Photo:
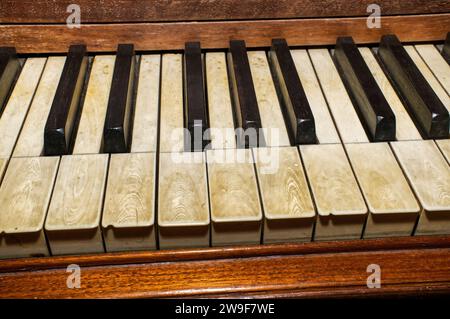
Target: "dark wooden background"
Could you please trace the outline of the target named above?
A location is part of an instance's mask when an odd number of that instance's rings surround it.
[[[50,53],[65,52],[70,44],[86,44],[91,52],[114,51],[118,43],[133,42],[137,51],[182,50],[186,41],[201,41],[203,48],[227,48],[230,39],[245,39],[249,47],[269,46],[272,38],[285,37],[291,46],[316,45],[334,45],[337,36],[353,36],[357,43],[377,43],[383,34],[394,33],[403,41],[442,41],[450,27],[450,1],[442,0],[413,0],[409,1],[389,0],[376,1],[381,6],[382,21],[380,29],[368,29],[366,23],[368,14],[367,7],[373,0],[206,0],[121,0],[117,1],[95,0],[80,0],[76,2],[81,8],[81,29],[68,29],[65,23],[68,15],[66,8],[73,1],[15,0],[1,0],[0,5],[0,45],[15,46],[20,53]]]

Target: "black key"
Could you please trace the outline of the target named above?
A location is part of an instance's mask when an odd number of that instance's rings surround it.
[[[334,56],[337,68],[346,87],[354,103],[357,112],[371,140],[376,142],[381,141],[395,141],[396,127],[395,116],[378,85],[351,37],[340,37],[337,41]]]
[[[11,89],[13,83],[20,68],[20,64],[16,54],[16,51],[14,47],[0,47],[0,112],[2,111],[6,99]]]
[[[442,54],[444,58],[450,66],[450,31],[448,34],[447,32],[447,36],[442,52]]]
[[[314,118],[308,101],[304,91],[288,46],[285,39],[273,39],[269,56],[273,73],[277,79],[278,87],[281,94],[283,111],[289,123],[292,141],[296,144],[313,144],[317,142]]]
[[[449,125],[450,121],[448,112],[442,103],[418,69],[398,39],[395,35],[387,35],[382,37],[378,53],[381,62],[386,72],[397,92],[402,99],[408,111],[415,123],[424,138],[432,139],[445,138],[449,137]]]
[[[245,42],[241,40],[231,40],[228,55],[228,64],[235,115],[236,125],[240,132],[238,132],[238,145],[241,147],[255,147],[264,145],[264,138],[261,129],[261,122],[250,67],[246,50]]]
[[[135,62],[134,46],[131,44],[120,44],[118,47],[115,63],[109,98],[107,111],[104,128],[104,153],[124,153],[128,151],[128,146],[131,106],[134,76]]]
[[[46,124],[44,135],[44,155],[61,155],[68,154],[69,150],[69,146],[78,108],[86,73],[88,61],[85,45],[71,45],[69,51],[55,95]]]
[[[203,135],[208,128],[208,120],[205,97],[203,66],[200,44],[199,42],[189,42],[185,44],[184,65],[184,79],[185,101],[185,106],[184,110],[185,114],[185,126],[190,133],[185,135],[185,151],[202,151],[210,142],[208,137]]]

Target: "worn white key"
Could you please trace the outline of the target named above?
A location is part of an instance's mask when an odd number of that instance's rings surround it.
[[[335,66],[328,50],[326,49],[309,49],[309,53],[329,107],[343,143],[354,143],[369,142],[366,134],[348,94]]]
[[[131,152],[156,152],[157,148],[157,135],[159,111],[159,99],[160,77],[161,55],[142,55],[140,61],[140,66],[138,86],[136,96],[136,103],[135,108],[131,147]]]
[[[315,212],[314,207],[298,151],[297,147],[273,147],[271,148],[254,148],[253,153],[256,165],[262,204],[265,216],[263,238],[263,243],[306,241],[311,241],[312,237],[312,232],[315,220]]]
[[[304,145],[300,146],[301,155],[305,168],[306,174],[310,183],[311,189],[315,202],[318,214],[314,238],[316,240],[324,240],[357,239],[361,237],[364,222],[366,218],[367,210],[365,203],[343,148],[340,144],[326,144],[324,145]]]
[[[192,153],[161,153],[159,158],[158,209],[159,241],[160,248],[164,249],[186,247],[205,247],[209,246],[210,234],[210,222],[205,157],[204,152],[194,152]]]
[[[417,225],[415,235],[440,234],[450,234],[450,168],[448,164],[433,141],[426,141],[393,142],[391,145],[399,162],[413,189],[423,209]]]
[[[290,146],[290,142],[280,105],[271,74],[265,51],[249,51],[248,56],[258,107],[261,120],[261,124],[265,141],[268,147],[281,146]]]
[[[25,157],[11,159],[0,189],[0,202],[2,208],[0,212],[0,258],[9,258],[39,256],[49,256],[49,252],[46,241],[43,227],[52,190],[58,167],[59,157]],[[6,163],[3,159],[0,165],[0,169],[3,171]]]
[[[207,84],[208,106],[211,142],[212,149],[236,148],[236,140],[234,130],[234,124],[233,115],[228,78],[225,53],[219,52],[211,52],[205,54],[206,76]]]
[[[103,243],[100,226],[100,222],[108,161],[108,154],[91,154],[89,155],[68,155],[62,157],[51,200],[45,225],[45,229],[52,255],[89,253],[104,252]]]
[[[96,154],[100,152],[102,147],[104,126],[112,80],[113,71],[114,71],[115,56],[109,55],[105,56],[96,56],[93,62],[83,107],[73,150],[73,154]]]
[[[155,171],[156,157],[155,153],[130,153],[128,154],[112,154],[110,159],[109,170],[102,221],[102,225],[106,251],[145,250],[156,249],[156,240],[154,223],[155,215],[154,211],[155,201]]]
[[[44,140],[44,134],[43,134],[47,119],[49,113],[65,62],[66,57],[58,57],[54,56],[48,58],[43,72],[27,115],[12,155],[15,157],[34,157],[42,155]]]
[[[444,140],[436,140],[436,142],[442,153],[450,165],[450,139],[446,139]]]
[[[314,116],[315,122],[317,140],[321,144],[327,144],[340,143],[340,139],[335,127],[327,105],[308,54],[306,50],[301,49],[290,51],[293,59],[302,85]]]
[[[257,185],[252,155],[250,149],[229,149],[225,150],[207,150],[207,156],[210,200],[211,208],[212,232],[211,237],[212,245],[216,246],[236,244],[258,244],[261,240],[261,230],[262,214]]]
[[[349,144],[345,145],[349,159],[361,189],[369,210],[369,214],[364,232],[364,238],[403,236],[408,236],[412,235],[416,220],[420,212],[420,208],[408,183],[388,144],[386,143],[363,143],[359,144]]]
[[[160,147],[160,152],[182,152],[184,148],[184,135],[183,104],[182,56],[181,54],[180,54],[163,54],[162,57],[160,115],[160,135],[159,139]]]
[[[26,61],[0,119],[0,158],[8,158],[11,156],[19,134],[31,103],[46,62],[46,58],[29,58]]]
[[[441,101],[450,113],[450,97],[444,89],[423,60],[413,46],[406,46],[404,47],[413,61],[416,66],[420,71],[428,83]]]
[[[448,95],[450,93],[450,67],[441,54],[434,45],[428,44],[423,45],[416,45],[415,47],[418,52],[424,61],[433,73]]]
[[[396,121],[396,140],[422,140],[421,136],[401,101],[373,54],[370,48],[364,47],[362,48],[358,48],[366,64],[370,70],[384,96],[395,115]]]

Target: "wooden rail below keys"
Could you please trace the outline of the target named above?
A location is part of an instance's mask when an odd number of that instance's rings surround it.
[[[0,298],[78,298],[101,297],[105,298],[128,297],[293,297],[329,297],[389,295],[414,295],[450,293],[450,236],[424,236],[350,241],[227,247],[221,248],[193,249],[72,256],[5,260],[0,263]],[[66,285],[67,276],[66,267],[71,264],[78,264],[81,268],[81,289],[68,289]],[[369,289],[366,284],[368,275],[367,268],[369,264],[378,264],[381,268],[381,289]]]
[[[66,52],[70,44],[86,44],[89,52],[113,52],[119,43],[134,43],[136,51],[151,50],[182,50],[187,41],[200,41],[203,49],[221,49],[228,48],[230,39],[245,39],[247,47],[270,47],[272,38],[285,38],[290,46],[317,45],[334,45],[338,36],[353,36],[355,43],[378,43],[383,34],[395,34],[403,42],[444,41],[450,22],[450,13],[437,14],[402,16],[382,16],[381,21],[381,27],[371,29],[367,28],[367,17],[334,18],[262,20],[187,22],[178,22],[98,24],[81,24],[80,28],[69,28],[64,24],[53,24],[24,25],[18,24],[0,25],[0,46],[15,46],[18,53],[58,53]]]

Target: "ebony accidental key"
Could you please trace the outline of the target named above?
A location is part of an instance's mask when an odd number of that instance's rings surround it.
[[[369,137],[373,141],[394,141],[396,136],[396,127],[395,116],[378,85],[353,40],[350,36],[338,38],[334,54],[336,65],[343,81],[354,102],[356,110],[359,115]]]
[[[44,135],[44,155],[61,155],[68,154],[71,141],[71,137],[85,77],[88,61],[86,53],[86,46],[82,45],[72,45],[70,47],[60,79],[46,123]]]
[[[450,31],[448,34],[447,32],[447,36],[442,52],[442,54],[444,58],[450,66]]]
[[[4,104],[5,100],[9,93],[12,85],[17,74],[20,68],[20,64],[16,54],[15,48],[11,47],[0,47],[0,112],[2,111]]]
[[[185,127],[188,131],[185,135],[185,151],[202,151],[209,143],[210,139],[205,133],[208,127],[208,121],[205,97],[203,65],[200,43],[198,42],[189,42],[185,44],[184,63],[184,78],[185,100],[185,105],[184,109],[185,115]]]
[[[398,39],[395,35],[387,35],[382,37],[378,53],[381,61],[397,92],[404,102],[408,111],[412,117],[423,137],[430,139],[447,138],[449,135],[449,113],[443,104],[416,66]]]
[[[291,133],[292,141],[296,144],[313,144],[317,142],[314,117],[299,77],[287,43],[284,39],[273,39],[269,56],[274,75],[277,79],[278,87],[280,91],[282,99],[282,105],[285,116],[288,120]]]
[[[238,145],[241,147],[255,147],[264,145],[264,139],[261,128],[261,121],[254,87],[246,49],[245,42],[241,40],[231,40],[228,55],[228,66],[230,78],[237,129],[239,129],[238,135]]]
[[[118,47],[111,86],[104,128],[104,147],[103,151],[106,153],[123,153],[127,152],[128,148],[131,106],[135,64],[135,59],[134,46],[131,44],[120,44]]]

